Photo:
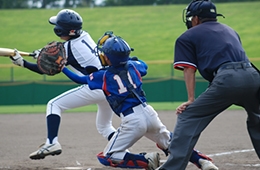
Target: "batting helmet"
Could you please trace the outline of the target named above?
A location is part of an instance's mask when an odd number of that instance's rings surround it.
[[[117,67],[118,66],[126,64],[127,60],[128,61],[130,53],[132,50],[125,40],[124,41],[121,37],[115,36],[113,36],[109,38],[104,42],[104,44],[101,49],[103,53],[107,56],[110,61],[112,65],[113,66]]]
[[[83,21],[80,15],[76,12],[72,10],[68,9],[63,9],[55,16],[50,17],[49,22],[50,24],[55,25],[54,30],[55,34],[60,37],[61,36],[66,36],[77,37],[81,34],[82,30],[82,25]]]
[[[221,14],[217,14],[216,6],[209,0],[193,0],[187,7],[187,8],[183,10],[183,20],[186,25],[188,29],[192,27],[191,22],[191,20],[193,16],[197,16],[201,18],[211,18],[216,19],[217,16],[221,16],[225,17]]]

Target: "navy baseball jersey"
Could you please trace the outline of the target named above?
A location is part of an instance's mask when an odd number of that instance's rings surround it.
[[[208,21],[196,26],[189,29],[179,37],[176,41],[175,47],[174,64],[174,68],[177,69],[183,70],[184,67],[188,67],[193,68],[198,70],[202,76],[204,78],[210,82],[214,79],[214,72],[218,69],[221,64],[228,62],[249,61],[241,44],[239,35],[232,29],[228,26],[214,21]]]
[[[101,89],[103,90],[110,105],[113,111],[120,117],[120,113],[124,113],[125,111],[142,103],[147,101],[144,95],[142,95],[142,76],[145,76],[147,73],[147,64],[140,60],[137,61],[133,60],[128,60],[128,71],[127,73],[129,82],[132,84],[135,90],[140,96],[141,101],[130,92],[127,88],[128,85],[126,81],[122,80],[120,76],[112,72],[108,69],[102,69],[96,72],[94,72],[88,76],[78,76],[71,72],[66,68],[63,69],[63,73],[67,75],[71,79],[77,83],[82,84],[88,84],[90,89]],[[122,67],[118,67],[115,69],[121,70],[125,69],[123,65]],[[110,104],[113,100],[117,105]]]

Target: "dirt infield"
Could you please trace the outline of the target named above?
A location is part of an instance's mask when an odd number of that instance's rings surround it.
[[[61,143],[63,150],[62,154],[58,156],[49,156],[42,160],[29,160],[29,154],[37,149],[37,147],[45,141],[46,136],[45,113],[41,114],[8,114],[0,115],[0,170],[40,170],[61,169],[102,170],[100,169],[119,170],[119,168],[111,168],[102,166],[96,158],[96,154],[102,151],[107,142],[97,131],[95,125],[95,113],[63,113],[59,134],[59,142]],[[222,113],[212,122],[202,134],[196,148],[206,154],[210,155],[220,170],[260,170],[260,165],[259,160],[254,151],[246,130],[246,113],[242,110],[230,110]],[[162,162],[166,159],[161,151],[156,147],[154,143],[144,138],[143,138],[129,150],[137,153],[142,152],[152,152],[156,151],[160,153]],[[168,111],[158,111],[160,117],[163,122],[172,132],[176,118],[175,113]],[[114,115],[113,125],[117,127],[120,123],[120,119]],[[196,170],[198,168],[192,164],[188,164],[187,170]]]

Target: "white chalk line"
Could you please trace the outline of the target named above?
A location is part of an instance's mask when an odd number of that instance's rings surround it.
[[[239,153],[242,153],[256,151],[253,149],[246,149],[242,150],[238,150],[226,152],[219,153],[213,154],[206,155],[210,157],[215,157],[219,156],[228,155]],[[260,164],[242,164],[239,166],[245,166],[249,167],[247,166],[256,167],[260,167]],[[235,164],[227,163],[227,165],[233,166],[237,166],[237,164]],[[160,160],[160,163],[162,164],[167,161],[165,160]]]
[[[253,149],[246,149],[244,150],[240,150],[225,152],[219,153],[207,155],[207,156],[212,157],[216,156],[229,155],[237,153],[251,152],[255,150]]]
[[[239,150],[226,152],[225,152],[213,154],[207,154],[207,156],[212,157],[226,155],[230,155],[235,153],[239,153],[250,152],[254,151],[254,149],[247,149],[243,150]],[[164,163],[166,161],[167,160],[162,160],[160,161]]]
[[[226,163],[226,165],[230,166],[234,166],[247,167],[260,167],[260,164],[238,164]]]

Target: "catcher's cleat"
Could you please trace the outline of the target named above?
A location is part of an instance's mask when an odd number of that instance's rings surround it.
[[[43,159],[46,157],[44,156],[52,155],[52,156],[61,154],[62,150],[61,145],[58,143],[54,143],[56,144],[42,144],[38,150],[30,154],[29,156],[31,159],[35,159],[35,160],[39,159]]]
[[[148,164],[147,168],[144,169],[148,170],[155,170],[159,167],[160,163],[160,157],[159,153],[153,152],[151,153],[147,153],[144,155],[147,160],[148,160]]]
[[[200,162],[201,168],[203,170],[218,170],[218,166],[217,168],[210,160],[203,159],[199,159],[199,164]]]

